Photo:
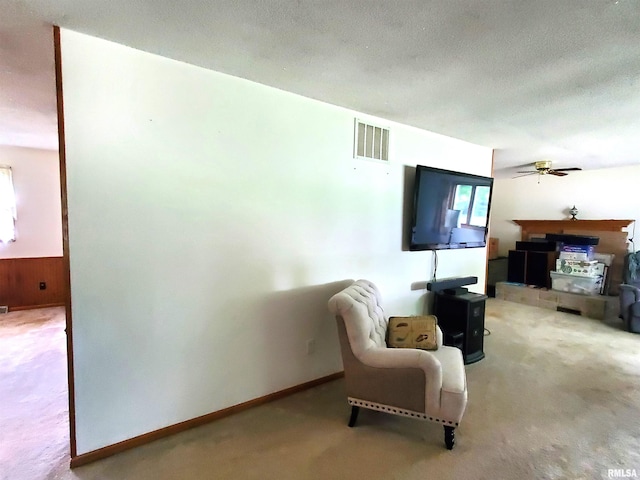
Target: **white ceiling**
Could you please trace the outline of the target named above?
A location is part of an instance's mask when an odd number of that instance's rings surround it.
[[[392,1],[372,0],[112,0],[101,2],[81,0],[0,0],[0,113],[0,143],[56,148],[55,93],[51,31],[46,22],[352,109],[495,148],[496,169],[503,169],[544,159],[553,160],[555,168],[571,167],[596,168],[640,163],[640,0],[400,0]],[[512,175],[514,168],[501,173]]]

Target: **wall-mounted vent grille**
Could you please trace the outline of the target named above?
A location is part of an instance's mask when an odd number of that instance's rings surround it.
[[[354,154],[354,158],[364,158],[385,161],[389,161],[389,129],[382,127],[366,123],[356,118],[355,123]]]

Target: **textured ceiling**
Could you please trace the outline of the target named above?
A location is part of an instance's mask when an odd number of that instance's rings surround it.
[[[640,0],[547,0],[525,1],[398,0],[394,2],[375,0],[236,0],[232,1],[116,0],[95,3],[84,0],[1,1],[3,17],[0,21],[0,79],[3,87],[0,96],[0,144],[12,138],[55,145],[55,105],[50,30],[41,25],[46,22],[314,98],[497,149],[496,168],[503,169],[544,159],[552,159],[556,168],[571,167],[596,168],[640,163]]]

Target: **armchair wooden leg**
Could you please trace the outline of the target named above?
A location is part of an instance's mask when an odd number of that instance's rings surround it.
[[[350,417],[348,425],[349,427],[353,427],[355,425],[358,415],[360,408],[361,407],[356,406],[352,406],[351,416]]]
[[[448,426],[444,426],[444,431],[445,443],[446,447],[448,450],[452,450],[454,446],[455,442],[455,427]]]

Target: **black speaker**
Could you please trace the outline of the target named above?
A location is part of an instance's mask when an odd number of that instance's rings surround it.
[[[451,290],[468,285],[476,284],[478,280],[477,276],[469,276],[467,277],[451,277],[438,280],[427,283],[427,290],[431,291],[436,292],[447,289]]]
[[[438,319],[438,324],[443,332],[445,344],[461,348],[465,364],[475,363],[485,357],[483,349],[485,304],[487,296],[474,293],[468,293],[461,295],[449,295],[439,292],[435,296],[434,313]]]
[[[537,251],[556,251],[556,242],[544,240],[542,241],[516,241],[516,250]]]
[[[527,251],[509,250],[508,255],[507,278],[507,282],[521,283],[525,283],[525,275],[527,263]]]
[[[580,235],[568,234],[553,234],[547,233],[545,235],[545,239],[570,245],[590,245],[594,246],[599,244],[599,237],[593,236]]]
[[[465,363],[473,363],[480,360],[485,357],[483,349],[484,341],[484,327],[485,305],[485,299],[469,303],[466,314],[467,316],[467,329],[465,333],[465,347],[463,351]]]
[[[529,285],[551,288],[551,280],[549,272],[555,270],[555,259],[556,255],[555,251],[544,251],[539,252],[531,251],[527,252],[526,266],[525,283]]]

